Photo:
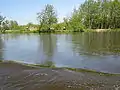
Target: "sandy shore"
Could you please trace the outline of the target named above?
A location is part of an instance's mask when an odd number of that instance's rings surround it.
[[[110,30],[111,29],[95,29],[96,32],[102,32]]]
[[[49,68],[47,68],[31,67],[19,64],[13,63],[1,62],[0,65],[0,90],[119,90],[120,84],[120,76],[118,75],[109,75],[111,76],[101,75],[96,73],[88,72],[76,72],[65,69],[61,69],[53,68],[55,69]]]

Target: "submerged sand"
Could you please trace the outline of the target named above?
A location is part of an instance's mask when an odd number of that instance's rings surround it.
[[[120,88],[120,75],[101,75],[96,73],[88,72],[78,72],[72,71],[65,69],[61,69],[53,68],[55,69],[49,68],[32,67],[24,65],[15,63],[1,62],[0,65],[0,90],[119,90]]]

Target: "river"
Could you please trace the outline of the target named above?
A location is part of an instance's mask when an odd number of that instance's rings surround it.
[[[82,33],[62,34],[1,34],[0,37],[0,59],[3,60],[11,60],[23,63],[34,64],[53,65],[57,67],[62,67],[79,68],[90,69],[98,71],[113,73],[120,73],[120,40],[119,42],[120,36],[120,32],[102,32],[98,33],[94,32],[90,32],[88,33]]]

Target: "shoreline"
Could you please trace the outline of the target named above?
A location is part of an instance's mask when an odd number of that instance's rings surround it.
[[[99,74],[105,76],[120,76],[120,73],[110,73],[98,71],[90,69],[78,68],[62,67],[59,67],[47,65],[37,64],[31,64],[23,63],[15,61],[9,60],[10,61],[6,61],[0,60],[0,64],[4,64],[2,63],[7,64],[14,64],[28,67],[29,69],[29,67],[32,68],[45,68],[58,69],[64,69],[77,72],[81,72],[90,73]]]
[[[113,31],[118,31],[119,33],[120,29],[84,29],[83,31],[79,31],[69,30],[60,30],[50,31],[46,31],[32,30],[27,30],[29,31],[25,30],[7,30],[4,32],[0,32],[4,34],[5,33],[68,33],[81,32],[99,32],[97,33],[102,32],[113,32],[111,31],[115,32]]]
[[[120,81],[120,75],[107,75],[109,76],[94,73],[90,72],[77,72],[72,70],[61,68],[49,68],[33,67],[22,64],[10,62],[1,62],[0,65],[0,88],[3,90],[87,90],[107,90],[105,89],[113,90],[117,90],[119,89]]]

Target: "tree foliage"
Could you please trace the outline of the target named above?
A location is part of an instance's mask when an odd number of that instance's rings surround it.
[[[48,3],[45,7],[46,8],[41,11],[42,12],[37,13],[38,17],[37,17],[40,24],[40,30],[50,30],[50,29],[53,24],[57,23],[57,15],[53,6],[54,5],[49,5]]]
[[[9,27],[12,31],[12,28],[14,30],[18,29],[18,23],[19,22],[15,21],[12,20],[8,22],[11,22],[9,23]]]
[[[6,18],[1,15],[0,16],[0,31],[2,28],[2,24],[5,19]]]
[[[9,20],[4,20],[1,25],[2,26],[2,30],[17,30],[19,26],[18,25],[17,21]]]
[[[6,17],[2,16],[1,14],[0,16],[0,29],[1,31],[10,30],[14,30],[19,28],[18,22],[13,20],[6,20]]]
[[[98,29],[106,29],[111,28],[115,29],[116,28],[120,28],[120,0],[86,0],[77,10],[75,9],[70,18],[69,21],[70,24],[73,29],[83,28]]]

